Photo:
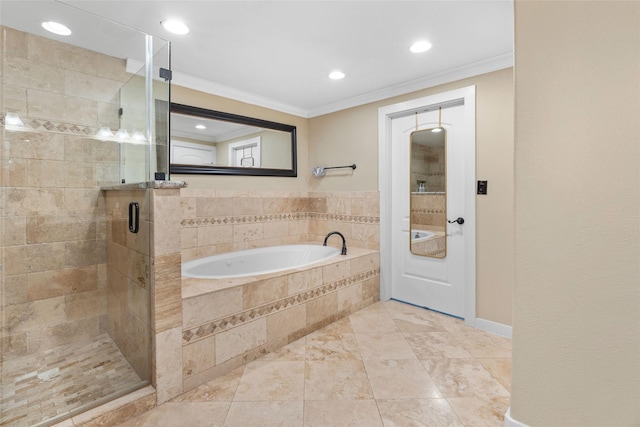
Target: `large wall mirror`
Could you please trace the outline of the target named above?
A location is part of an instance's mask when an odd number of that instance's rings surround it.
[[[437,258],[444,258],[446,253],[446,131],[442,126],[428,129],[415,131],[410,135],[410,229],[411,233],[410,244],[411,254]]]
[[[297,147],[295,126],[186,105],[170,103],[170,174],[211,174],[297,177]]]

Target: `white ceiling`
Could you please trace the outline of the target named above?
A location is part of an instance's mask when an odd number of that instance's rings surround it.
[[[305,117],[311,117],[478,74],[508,67],[513,64],[513,4],[511,0],[497,1],[210,1],[142,1],[63,0],[66,4],[170,41],[172,45],[172,66],[175,83]],[[4,1],[0,2],[0,18],[3,25],[50,37],[39,25],[44,20],[56,20],[70,27],[74,33],[69,37],[51,37],[120,57],[143,61],[142,37],[112,24],[106,24],[55,1]],[[179,18],[189,25],[191,32],[183,37],[166,33],[159,23],[167,18]],[[428,39],[434,47],[427,52],[415,55],[407,49],[417,39]],[[336,82],[326,77],[333,68],[347,73],[345,79]]]

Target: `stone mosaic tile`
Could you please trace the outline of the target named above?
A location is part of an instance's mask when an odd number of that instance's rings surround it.
[[[143,383],[107,334],[103,334],[89,343],[68,345],[46,350],[41,353],[3,362],[3,366],[0,407],[0,425],[18,427],[35,425],[48,419],[62,415],[87,405],[91,405],[108,396]]]

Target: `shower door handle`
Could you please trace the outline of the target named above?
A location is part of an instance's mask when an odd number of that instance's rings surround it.
[[[129,231],[133,233],[138,233],[139,229],[139,204],[136,202],[129,202],[129,215],[128,219]]]

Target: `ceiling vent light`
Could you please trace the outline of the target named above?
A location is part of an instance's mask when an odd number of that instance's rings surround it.
[[[433,46],[427,41],[419,41],[414,43],[414,44],[410,46],[410,51],[416,53],[421,53],[429,50]]]
[[[174,34],[183,35],[189,33],[189,27],[181,21],[170,19],[165,20],[161,21],[161,25],[168,31]]]
[[[345,78],[345,74],[342,72],[338,70],[334,70],[336,71],[332,71],[328,76],[330,79],[335,80],[339,80]]]
[[[45,21],[47,22],[42,22],[42,27],[46,30],[50,32],[58,35],[67,36],[71,34],[72,33],[70,29],[64,25],[53,21]]]

